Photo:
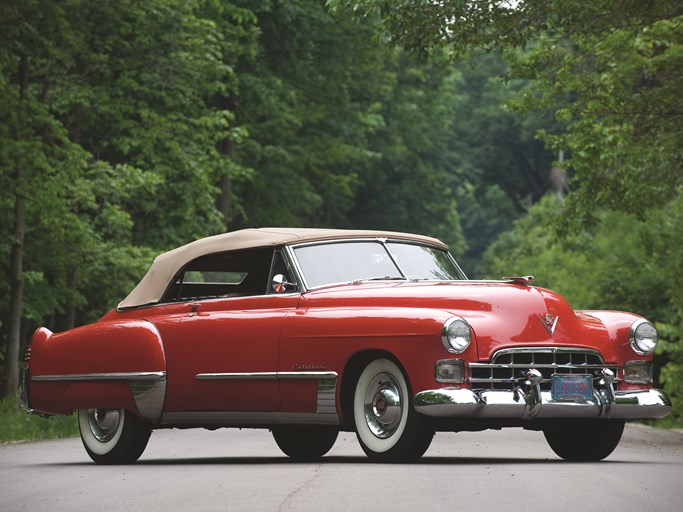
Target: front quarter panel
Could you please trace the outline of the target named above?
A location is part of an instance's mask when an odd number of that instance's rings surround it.
[[[444,321],[453,315],[445,311],[416,308],[363,308],[341,307],[337,308],[302,308],[285,320],[280,347],[279,370],[288,372],[307,371],[331,371],[337,373],[341,380],[348,361],[356,355],[364,352],[390,354],[405,370],[414,393],[434,386],[434,361],[454,357],[445,349],[441,341],[441,331]],[[309,411],[315,403],[317,383],[302,383],[290,382],[281,384],[283,410]],[[464,353],[456,357],[476,359],[476,341]]]
[[[603,325],[608,334],[610,342],[603,352],[606,361],[616,363],[622,366],[627,362],[632,361],[653,361],[653,354],[642,355],[635,352],[632,347],[630,341],[630,335],[631,327],[636,321],[644,319],[642,317],[631,313],[616,311],[599,311],[592,310],[588,311],[577,311],[577,314],[584,315],[598,319]],[[651,388],[650,384],[645,385],[641,384],[629,384],[625,382],[621,384],[621,389],[632,389]]]

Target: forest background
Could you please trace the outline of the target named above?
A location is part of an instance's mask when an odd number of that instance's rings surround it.
[[[683,420],[683,170],[681,155],[683,100],[683,6],[672,0],[476,0],[258,0],[6,0],[0,3],[0,310],[0,369],[5,397],[15,400],[19,362],[32,331],[41,324],[57,332],[95,320],[127,295],[158,253],[207,235],[255,226],[372,228],[423,233],[443,239],[471,278],[534,274],[537,284],[562,292],[575,308],[634,310],[656,322],[660,334],[656,380],[674,398],[674,412],[663,424],[680,426]]]

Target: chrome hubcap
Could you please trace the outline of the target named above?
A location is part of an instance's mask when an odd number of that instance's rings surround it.
[[[103,443],[107,442],[112,439],[118,430],[121,419],[120,410],[98,409],[89,409],[88,412],[89,427],[94,437],[99,441]]]
[[[367,387],[364,404],[366,424],[375,436],[381,439],[389,438],[396,430],[400,423],[402,415],[402,406],[400,386],[390,373],[381,373],[374,377]]]

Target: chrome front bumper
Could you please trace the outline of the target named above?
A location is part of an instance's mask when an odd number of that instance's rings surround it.
[[[428,416],[444,418],[506,419],[567,418],[642,419],[662,418],[668,414],[671,408],[671,401],[667,394],[660,390],[624,391],[608,392],[595,390],[592,399],[579,402],[553,401],[549,391],[527,392],[520,388],[513,390],[472,390],[464,388],[442,388],[419,392],[414,399],[414,406],[417,412]]]

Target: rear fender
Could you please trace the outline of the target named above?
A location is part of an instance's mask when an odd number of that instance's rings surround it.
[[[30,355],[26,362],[26,375],[30,410],[34,412],[49,414],[70,414],[74,409],[91,408],[122,408],[130,410],[151,423],[159,422],[162,413],[166,387],[166,366],[164,350],[160,334],[152,323],[142,320],[115,322],[102,322],[55,334],[44,328],[38,329],[32,339]]]

